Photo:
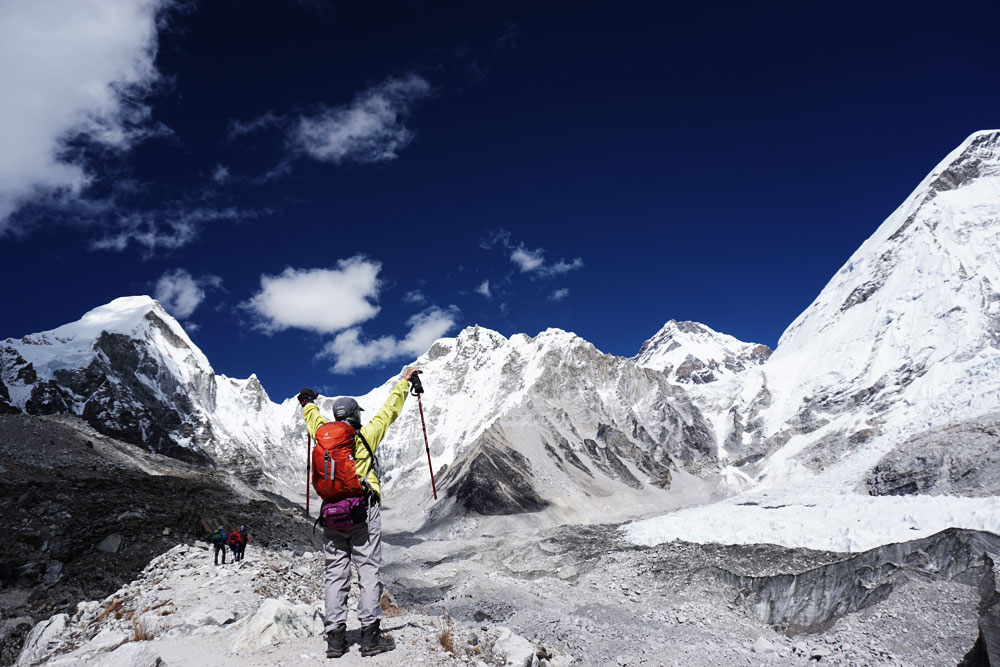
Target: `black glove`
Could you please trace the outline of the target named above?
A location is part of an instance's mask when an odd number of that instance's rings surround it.
[[[300,404],[300,405],[304,406],[308,403],[314,402],[318,395],[313,389],[309,388],[303,388],[298,395],[297,398]]]

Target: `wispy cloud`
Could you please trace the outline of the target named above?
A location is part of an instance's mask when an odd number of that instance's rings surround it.
[[[230,179],[230,171],[225,165],[217,164],[213,172],[211,177],[213,181],[219,184],[224,183]]]
[[[258,210],[233,207],[218,207],[199,205],[188,207],[184,204],[174,204],[167,208],[147,211],[132,211],[112,207],[106,214],[105,225],[111,229],[91,242],[90,249],[124,251],[133,244],[142,248],[147,257],[161,251],[170,251],[186,246],[198,238],[204,225],[220,221],[235,221],[251,219],[272,213],[267,209]]]
[[[439,338],[456,326],[457,309],[453,306],[448,309],[432,307],[407,319],[409,331],[403,339],[398,339],[394,336],[385,336],[369,341],[362,340],[362,333],[359,327],[353,327],[341,332],[324,349],[322,355],[334,358],[335,363],[331,370],[335,373],[348,373],[356,369],[370,366],[404,357],[415,357],[423,353]]]
[[[497,247],[508,248],[511,246],[511,232],[504,229],[490,230],[480,241],[479,247],[485,250],[490,250]]]
[[[510,259],[522,272],[544,277],[554,276],[564,274],[570,271],[579,269],[584,267],[582,259],[578,257],[570,261],[560,260],[551,264],[547,263],[544,257],[545,251],[542,247],[531,251],[522,245],[511,252]]]
[[[227,136],[231,140],[266,129],[285,126],[288,120],[270,110],[260,116],[246,121],[233,120],[229,122],[227,130]]]
[[[479,246],[485,250],[500,248],[509,254],[509,259],[521,272],[542,277],[549,277],[561,275],[584,267],[583,259],[578,257],[568,261],[561,259],[553,263],[548,263],[545,258],[546,249],[542,248],[533,249],[527,248],[523,242],[515,245],[510,231],[503,229],[489,231],[480,241]]]
[[[405,121],[413,105],[430,94],[430,84],[422,77],[412,74],[402,78],[391,78],[361,93],[347,106],[323,110],[318,114],[299,118],[290,137],[293,146],[317,160],[336,163],[348,161],[371,163],[390,161],[396,158],[400,150],[408,145],[413,137],[413,132],[406,127]]]
[[[191,316],[206,297],[206,288],[221,288],[222,280],[219,276],[207,275],[196,278],[183,268],[177,268],[165,272],[158,280],[155,287],[154,296],[168,312],[180,319],[185,319]]]
[[[424,305],[428,300],[425,294],[421,290],[417,289],[404,293],[402,298],[405,303],[417,305]]]
[[[9,231],[12,213],[28,202],[54,196],[79,196],[96,177],[86,166],[81,146],[98,143],[105,151],[124,152],[147,137],[168,132],[152,121],[145,100],[161,79],[155,65],[158,13],[172,3],[165,0],[6,0],[0,7],[0,61],[9,64],[0,69],[0,88],[4,100],[0,107],[0,232]]]
[[[378,276],[382,263],[358,256],[338,261],[335,269],[287,269],[277,276],[261,275],[261,289],[245,305],[259,318],[258,326],[265,331],[273,332],[291,328],[298,328],[324,333],[335,333],[355,326],[374,317],[380,311],[377,302],[381,286]]]
[[[475,290],[475,291],[488,299],[492,298],[492,295],[490,287],[490,280],[484,280]]]
[[[278,128],[283,132],[290,156],[262,177],[267,181],[289,172],[292,160],[302,157],[338,164],[350,162],[368,164],[393,161],[413,139],[415,133],[407,127],[406,122],[415,104],[431,95],[432,90],[429,81],[413,73],[405,76],[389,78],[361,92],[348,104],[335,107],[322,106],[310,113],[279,115],[270,111],[260,117],[246,121],[232,121],[228,132],[231,139],[267,129]]]
[[[562,288],[554,291],[549,295],[548,299],[552,301],[561,301],[565,299],[568,295],[570,291],[568,288]]]

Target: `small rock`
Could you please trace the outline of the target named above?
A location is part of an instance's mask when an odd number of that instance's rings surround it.
[[[117,553],[123,541],[123,537],[118,534],[113,534],[104,538],[97,546],[97,550],[107,553]]]
[[[824,647],[815,647],[810,652],[810,658],[815,660],[819,660],[832,654],[831,649]]]
[[[756,653],[774,653],[778,651],[778,647],[764,637],[759,637],[752,646],[752,651]]]
[[[207,616],[214,621],[217,625],[222,626],[234,622],[236,618],[233,612],[221,609],[217,609],[207,613]]]

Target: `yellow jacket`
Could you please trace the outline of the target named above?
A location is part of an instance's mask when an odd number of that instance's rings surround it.
[[[401,379],[393,388],[381,409],[367,424],[361,427],[360,432],[368,443],[374,454],[385,435],[388,428],[398,417],[408,394],[409,384],[405,379]],[[354,459],[359,476],[367,480],[370,486],[381,496],[381,484],[373,468],[373,460],[361,439],[356,436],[354,446]],[[315,438],[316,430],[328,421],[321,415],[319,408],[313,403],[307,403],[303,409],[303,415],[310,438]]]

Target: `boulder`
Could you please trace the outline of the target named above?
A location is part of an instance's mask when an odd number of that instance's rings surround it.
[[[88,642],[88,646],[91,650],[106,652],[113,651],[127,642],[128,638],[124,633],[116,632],[109,629],[104,629]]]
[[[94,667],[160,667],[164,664],[162,659],[148,642],[132,642],[121,646],[114,651],[102,657],[94,663]]]
[[[15,665],[19,667],[27,667],[45,659],[59,642],[60,637],[67,628],[68,614],[56,614],[50,618],[35,625],[28,635]]]
[[[250,653],[263,647],[282,643],[293,639],[322,635],[324,626],[323,614],[318,606],[302,605],[294,605],[285,600],[269,598],[264,601],[254,615],[240,622],[241,627],[233,644],[233,651],[237,653]]]
[[[535,648],[528,640],[505,627],[501,627],[499,636],[494,644],[494,653],[505,659],[505,665],[519,667],[536,667],[538,663]]]
[[[752,650],[754,653],[765,654],[778,652],[779,647],[768,640],[764,637],[759,637],[752,646]]]

